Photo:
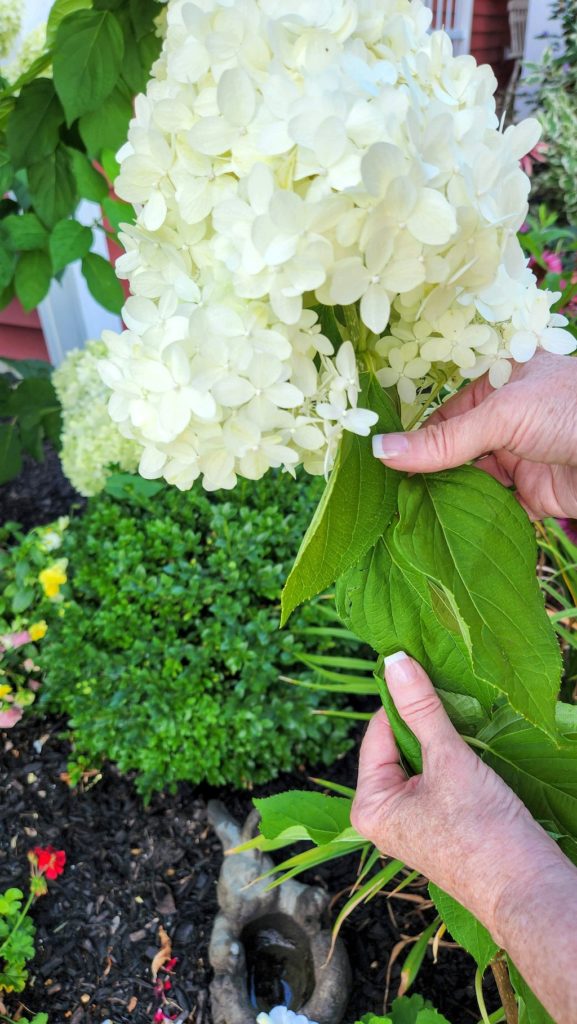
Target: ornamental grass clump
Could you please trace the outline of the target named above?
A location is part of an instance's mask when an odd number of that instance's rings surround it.
[[[66,595],[60,603],[47,605],[49,628],[42,647],[43,684],[40,704],[68,716],[77,762],[114,760],[123,772],[137,770],[136,787],[145,795],[170,788],[179,780],[243,786],[268,780],[303,763],[330,763],[346,748],[348,723],[311,715],[323,700],[316,692],[288,685],[279,676],[308,674],[298,659],[299,652],[314,654],[330,651],[331,639],[302,634],[304,627],[318,624],[319,611],[314,606],[295,617],[292,632],[278,630],[280,588],[320,490],[315,483],[284,489],[276,478],[240,487],[223,501],[210,501],[202,492],[184,495],[168,488],[154,496],[152,510],[147,502],[122,503],[105,494],[91,500],[84,515],[71,521],[60,550],[68,559]]]
[[[260,478],[271,466],[320,474],[331,469],[343,430],[366,436],[376,421],[375,411],[360,407],[358,368],[373,371],[381,385],[398,389],[405,424],[415,420],[435,389],[489,372],[494,387],[508,381],[514,361],[528,361],[539,348],[566,354],[576,346],[563,317],[552,311],[558,295],[538,290],[516,236],[528,212],[529,181],[518,162],[537,143],[541,129],[534,119],[501,132],[495,108],[493,72],[469,56],[454,57],[448,35],[429,31],[432,13],[418,0],[316,0],[201,0],[169,0],[164,45],[145,94],[138,97],[116,184],[118,194],[137,208],[136,224],[124,228],[118,274],[129,281],[131,294],[123,310],[126,332],[104,336],[109,352],[100,369],[112,393],[108,410],[124,434],[141,445],[140,473],[188,489],[199,476],[207,489],[232,488],[238,476]]]

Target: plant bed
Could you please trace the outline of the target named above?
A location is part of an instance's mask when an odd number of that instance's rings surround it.
[[[240,818],[249,813],[252,795],[261,796],[308,785],[305,767],[251,793],[180,785],[176,796],[156,795],[145,808],[130,779],[121,777],[112,765],[105,768],[99,781],[89,777],[81,788],[72,791],[63,778],[70,750],[58,735],[63,723],[28,718],[10,733],[0,733],[0,785],[4,796],[0,816],[0,888],[26,884],[28,850],[38,844],[51,844],[67,852],[67,868],[32,910],[37,929],[37,956],[31,964],[30,984],[22,997],[29,1010],[49,1012],[51,1024],[104,1024],[150,1024],[156,1006],[150,969],[158,944],[158,929],[161,924],[173,940],[173,951],[178,960],[172,980],[172,994],[195,1024],[210,1024],[208,942],[217,904],[215,886],[222,861],[221,846],[207,823],[206,803],[216,795]],[[410,898],[378,898],[355,912],[342,929],[353,967],[353,991],[345,1024],[368,1011],[381,1012],[390,954],[403,935],[418,935],[434,914],[418,902],[419,890],[411,889]],[[463,1024],[480,1019],[473,990],[474,962],[460,950],[442,946],[435,966],[429,949],[414,988],[430,998],[451,1021]],[[304,880],[325,886],[335,897],[335,914],[344,901],[337,896],[355,882],[356,858],[339,860],[307,875]],[[350,783],[357,772],[355,748],[330,770],[331,778]],[[391,998],[396,994],[407,946],[391,970]],[[18,995],[3,996],[12,1013],[20,1003]],[[498,1005],[492,990],[488,991],[489,1010]]]

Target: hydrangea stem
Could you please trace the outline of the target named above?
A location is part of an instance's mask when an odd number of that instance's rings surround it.
[[[475,979],[475,992],[483,1024],[491,1024],[487,1010],[482,989],[483,977],[481,970],[477,968]]]

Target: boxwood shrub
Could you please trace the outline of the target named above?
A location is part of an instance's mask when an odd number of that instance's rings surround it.
[[[280,681],[279,676],[300,671],[295,654],[300,650],[327,652],[331,639],[298,635],[304,626],[318,623],[318,609],[314,602],[295,614],[288,629],[279,631],[279,592],[323,486],[319,483],[270,476],[259,483],[242,481],[232,493],[209,497],[198,488],[186,494],[167,488],[143,501],[135,488],[121,488],[122,500],[105,493],[90,500],[84,513],[71,521],[58,556],[67,557],[69,581],[62,604],[54,609],[42,651],[43,683],[41,705],[68,716],[76,757],[94,763],[111,758],[123,772],[137,770],[136,785],[145,798],[182,780],[245,787],[268,780],[302,762],[330,764],[347,746],[347,722],[310,714],[324,696]]]

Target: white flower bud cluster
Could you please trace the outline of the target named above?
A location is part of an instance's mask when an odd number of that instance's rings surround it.
[[[377,417],[358,407],[358,363],[372,366],[384,387],[396,386],[407,413],[441,380],[477,376],[488,370],[495,387],[508,380],[512,360],[528,360],[539,347],[566,353],[575,347],[564,318],[549,313],[557,296],[538,290],[515,235],[527,214],[529,183],[518,161],[536,143],[540,126],[533,120],[500,132],[493,97],[496,82],[490,69],[468,56],[454,57],[446,33],[429,33],[431,14],[418,0],[168,0],[165,43],[145,96],[139,96],[115,190],[138,209],[136,226],[125,228],[118,274],[130,282],[123,335],[105,335],[109,354],[100,371],[113,392],[108,409],[122,431],[142,445],[141,473],[187,488],[201,475],[206,488],[234,487],[237,474],[258,479],[270,466],[321,472],[330,467],[343,428],[367,435]],[[320,329],[315,305],[356,308],[337,353]]]
[[[64,472],[78,492],[87,497],[94,495],[103,489],[112,465],[126,472],[136,472],[142,448],[137,443],[124,437],[108,414],[107,407],[109,393],[98,372],[98,363],[106,354],[106,347],[102,341],[89,341],[84,348],[70,351],[61,365],[52,375],[52,380],[62,407],[61,461]]]

